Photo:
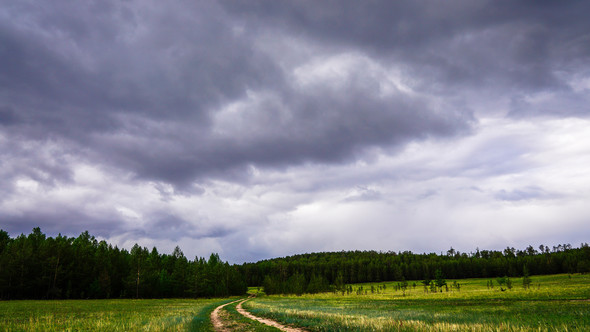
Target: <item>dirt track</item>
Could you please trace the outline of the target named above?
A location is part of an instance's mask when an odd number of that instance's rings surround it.
[[[255,320],[267,325],[280,329],[281,331],[290,332],[305,332],[306,330],[299,328],[289,327],[281,324],[273,320],[268,319],[255,316],[243,309],[242,306],[243,303],[249,299],[247,299],[242,301],[238,304],[236,308],[238,312],[244,316],[253,320]]]
[[[217,332],[227,332],[232,330],[224,326],[222,321],[219,316],[219,311],[224,307],[232,303],[239,301],[241,301],[236,307],[237,311],[244,316],[248,318],[276,328],[282,331],[289,332],[306,332],[306,330],[299,328],[289,327],[281,324],[273,320],[265,318],[258,317],[253,315],[242,308],[242,304],[249,299],[242,300],[238,300],[228,303],[222,305],[218,307],[212,312],[211,316],[211,320]]]
[[[234,303],[241,300],[237,300],[219,306],[216,308],[214,310],[211,314],[211,321],[216,331],[221,332],[229,332],[232,331],[224,326],[222,321],[219,316],[219,311],[224,307],[232,303]]]

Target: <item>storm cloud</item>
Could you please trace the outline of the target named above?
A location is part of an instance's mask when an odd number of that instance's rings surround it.
[[[16,234],[38,226],[50,233],[76,234],[85,230],[126,247],[136,242],[169,250],[179,244],[191,255],[216,251],[235,262],[317,250],[356,249],[438,251],[451,247],[468,250],[478,247],[527,246],[531,241],[580,242],[575,232],[554,232],[558,222],[589,232],[583,219],[590,175],[581,165],[589,160],[590,23],[585,17],[587,3],[431,1],[364,2],[180,1],[165,3],[156,1],[4,2],[0,8],[0,228]],[[494,219],[498,226],[491,230],[482,225]],[[534,222],[545,226],[529,233]]]

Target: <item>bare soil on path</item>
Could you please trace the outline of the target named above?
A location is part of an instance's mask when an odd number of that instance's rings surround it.
[[[273,320],[252,315],[252,314],[242,308],[242,304],[250,299],[241,299],[218,306],[211,314],[211,320],[216,332],[231,332],[233,329],[225,325],[222,318],[221,319],[220,311],[226,306],[236,302],[241,301],[236,307],[237,311],[242,315],[248,318],[259,322],[276,328],[282,331],[289,332],[307,332],[307,330],[300,328],[291,327],[283,325]]]
[[[283,325],[273,320],[252,315],[252,314],[242,308],[242,304],[249,299],[245,299],[240,302],[236,307],[237,311],[244,316],[250,319],[255,320],[264,324],[277,328],[282,331],[289,332],[306,332],[307,330],[300,328],[296,328]]]
[[[228,305],[236,302],[241,300],[237,300],[219,306],[216,308],[214,310],[211,314],[211,321],[214,327],[217,332],[231,332],[231,329],[230,329],[225,326],[224,327],[223,321],[220,317],[220,310],[224,307]]]

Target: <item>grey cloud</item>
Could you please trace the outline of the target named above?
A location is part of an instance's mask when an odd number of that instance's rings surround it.
[[[176,123],[172,121],[158,123],[132,119],[121,134],[133,137],[128,142],[106,137],[97,137],[95,147],[114,163],[136,171],[140,177],[161,179],[179,186],[188,181],[205,175],[232,178],[238,173],[243,173],[250,164],[266,167],[279,167],[306,162],[333,163],[347,161],[360,156],[367,146],[398,145],[413,139],[420,139],[432,136],[453,136],[467,131],[472,121],[470,114],[461,110],[448,110],[444,113],[437,113],[424,99],[405,96],[400,93],[384,98],[375,96],[374,81],[359,68],[354,74],[360,76],[357,81],[350,82],[337,90],[320,87],[314,91],[301,90],[285,82],[281,90],[266,91],[276,100],[270,104],[264,102],[242,110],[241,118],[232,119],[237,125],[236,130],[225,136],[219,136],[207,129],[195,129],[189,124]],[[276,108],[283,108],[286,113],[285,120],[273,114]]]
[[[54,136],[79,144],[79,154],[94,161],[133,171],[138,177],[168,182],[180,188],[190,186],[191,181],[208,176],[239,179],[251,163],[264,168],[306,163],[339,163],[359,158],[367,147],[393,146],[428,137],[450,137],[467,132],[473,119],[468,106],[450,102],[443,110],[434,110],[427,97],[410,97],[400,92],[384,98],[375,95],[379,83],[361,66],[353,67],[346,82],[341,87],[319,86],[307,90],[296,87],[276,60],[253,47],[256,30],[274,30],[287,36],[302,32],[307,39],[329,40],[347,46],[337,51],[355,50],[381,63],[399,62],[435,95],[454,93],[450,88],[432,84],[431,74],[447,77],[441,82],[457,87],[458,81],[494,80],[494,73],[501,72],[506,81],[517,81],[512,74],[494,67],[509,59],[517,70],[528,70],[524,60],[547,64],[533,70],[537,75],[545,69],[554,69],[554,62],[546,54],[553,48],[545,44],[555,41],[554,33],[572,37],[581,28],[557,29],[547,41],[542,37],[548,32],[540,16],[554,14],[540,10],[525,15],[524,27],[516,26],[514,12],[502,7],[493,15],[487,6],[455,2],[440,10],[430,11],[414,3],[378,3],[371,7],[353,3],[343,6],[304,3],[255,5],[246,3],[235,11],[229,3],[222,9],[214,3],[163,5],[151,2],[126,4],[106,2],[99,9],[87,4],[57,2],[53,6],[40,9],[16,7],[12,13],[17,19],[1,26],[1,38],[10,46],[2,49],[6,60],[1,81],[8,91],[3,98],[8,107],[19,110],[19,116],[27,120],[20,130],[26,136],[38,139]],[[222,108],[245,97],[249,91],[266,93],[276,98],[274,103],[256,105],[242,127],[238,123],[234,137],[218,137],[212,130],[214,116]],[[507,41],[512,42],[511,50],[492,60],[480,46],[503,49],[497,45]],[[277,106],[285,109],[288,121],[269,117],[262,126],[259,116],[270,115]],[[258,136],[241,136],[247,125],[257,126]],[[548,87],[551,80],[534,77],[531,82]],[[571,46],[570,57],[586,51]],[[246,17],[243,32],[236,17]],[[255,17],[244,16],[252,7],[256,9]],[[458,37],[472,33],[473,39]],[[511,41],[515,35],[523,41]]]
[[[586,2],[543,2],[477,1],[446,1],[443,7],[439,2],[426,1],[366,2],[321,2],[303,1],[288,3],[267,1],[247,2],[225,1],[226,8],[259,31],[277,27],[287,35],[300,36],[345,49],[360,49],[373,55],[405,66],[409,74],[422,82],[422,89],[443,94],[447,96],[463,93],[453,90],[458,89],[469,91],[491,90],[499,96],[511,95],[515,89],[531,92],[558,89],[569,90],[562,76],[571,76],[586,67],[590,55],[589,38],[590,22],[583,17],[590,7]]]
[[[79,144],[79,154],[108,161],[111,147],[98,141],[95,136],[119,134],[136,135],[121,118],[125,115],[154,122],[190,123],[192,135],[183,139],[188,146],[206,139],[210,110],[245,93],[246,89],[267,85],[275,79],[273,64],[249,47],[249,41],[233,34],[230,20],[212,3],[169,5],[141,2],[130,5],[114,2],[95,6],[85,3],[56,2],[47,7],[21,4],[6,9],[4,16],[12,16],[13,20],[0,25],[1,52],[3,61],[0,72],[1,97],[6,109],[18,109],[19,115],[25,122],[17,134],[42,141],[56,136]],[[149,136],[169,135],[168,140],[177,140],[173,133],[162,133],[158,127],[144,128],[138,129]],[[176,172],[165,165],[153,165],[163,173]],[[2,112],[4,122],[14,121],[13,113]],[[187,156],[190,152],[183,152],[183,147],[173,152]],[[158,155],[174,163],[179,160]],[[134,164],[141,165],[148,160],[144,158]],[[141,173],[141,167],[135,167],[134,171]]]
[[[468,105],[461,105],[461,98],[435,112],[425,98],[411,98],[401,93],[383,99],[374,95],[377,81],[356,67],[346,84],[336,90],[321,86],[313,91],[302,91],[295,87],[276,60],[253,47],[258,32],[265,31],[338,45],[332,52],[357,51],[385,64],[397,63],[418,82],[416,87],[437,96],[461,94],[454,89],[488,88],[502,94],[517,86],[533,92],[555,87],[570,94],[571,106],[563,115],[587,115],[582,94],[569,91],[562,79],[555,76],[555,71],[575,72],[590,52],[584,42],[588,23],[577,19],[585,4],[469,3],[457,0],[435,10],[429,2],[321,3],[230,2],[222,6],[207,2],[164,5],[157,2],[106,2],[99,4],[56,2],[46,8],[21,4],[5,9],[4,16],[15,18],[0,25],[3,64],[0,76],[4,109],[18,110],[18,118],[12,111],[0,113],[5,124],[20,120],[20,134],[36,139],[59,137],[79,144],[79,154],[98,162],[130,170],[142,178],[162,180],[179,186],[205,175],[239,178],[249,164],[265,167],[277,167],[305,162],[334,163],[357,159],[367,147],[396,145],[431,136],[453,136],[467,131],[473,119]],[[257,105],[256,114],[271,114],[273,108],[283,107],[291,119],[282,123],[271,117],[262,125],[252,118],[261,135],[257,138],[239,136],[247,128],[237,126],[236,137],[219,138],[212,133],[213,117],[221,108],[245,97],[249,91],[263,91],[275,97],[279,104]],[[530,114],[553,112],[521,102],[513,113]]]
[[[545,96],[541,96],[539,101],[533,101],[527,100],[527,96],[519,95],[513,97],[511,101],[509,116],[515,118],[528,118],[537,114],[541,114],[560,117],[585,117],[590,115],[590,99],[586,91],[577,92],[569,91],[557,91]]]
[[[75,166],[92,164],[130,186],[150,182],[164,207],[142,212],[146,228],[118,221],[114,211],[103,218],[66,208],[61,211],[0,211],[3,228],[24,233],[41,218],[50,231],[68,229],[75,233],[86,229],[99,236],[118,234],[176,239],[185,235],[197,238],[215,238],[237,252],[227,241],[248,242],[239,236],[257,233],[257,227],[236,233],[215,221],[182,219],[170,206],[178,199],[205,197],[217,179],[249,185],[253,169],[261,173],[256,180],[268,184],[268,173],[287,173],[295,167],[335,166],[372,158],[377,151],[393,154],[411,141],[453,139],[475,133],[478,111],[505,112],[512,118],[533,118],[541,114],[556,117],[585,117],[589,114],[586,82],[588,75],[590,21],[586,19],[588,2],[497,2],[449,1],[444,4],[428,1],[365,2],[189,1],[124,1],[76,2],[57,0],[47,4],[35,1],[18,1],[0,8],[0,177],[0,202],[16,194],[16,179],[31,178],[43,186],[66,187],[74,182]],[[322,191],[324,183],[343,181],[333,187],[344,188],[377,183],[382,179],[411,181],[441,176],[479,178],[527,171],[533,161],[523,158],[533,143],[511,137],[482,141],[467,159],[451,165],[420,165],[420,159],[385,175],[376,173],[335,177],[323,183],[312,176],[303,183],[287,181],[279,187],[305,195]],[[549,197],[541,191],[527,187],[495,193],[497,199],[519,201]],[[409,89],[394,87],[382,94],[382,85],[391,69],[399,70]],[[355,58],[343,68],[339,63],[327,69],[327,78],[313,71],[339,56]],[[379,200],[382,194],[368,188],[349,200]],[[435,199],[440,193],[421,188],[413,197]],[[297,55],[281,54],[280,43],[289,44]],[[259,247],[252,247],[251,257],[260,256]]]
[[[366,79],[349,85],[345,90],[319,95],[302,94],[292,90],[275,62],[249,45],[251,35],[237,35],[232,28],[232,19],[214,4],[205,3],[183,7],[135,4],[131,6],[106,2],[97,16],[92,6],[57,2],[53,6],[41,9],[25,8],[10,14],[17,17],[12,25],[5,23],[1,28],[2,38],[9,47],[3,48],[5,65],[0,75],[7,92],[3,99],[26,118],[29,136],[57,135],[85,144],[100,155],[117,154],[120,146],[122,156],[112,158],[142,175],[172,181],[176,177],[183,181],[198,174],[239,167],[245,163],[288,163],[302,160],[341,161],[357,148],[370,144],[384,144],[400,142],[426,134],[445,135],[464,125],[450,123],[444,117],[434,116],[422,105],[409,105],[407,101],[391,100],[378,101],[368,95]],[[275,93],[295,119],[286,124],[289,137],[270,137],[271,142],[253,142],[244,148],[241,142],[212,140],[210,130],[212,112],[225,104],[243,96],[247,90],[261,90]],[[148,135],[169,143],[178,142],[180,146],[172,150],[150,152],[152,158],[134,150],[145,146],[119,144],[109,145],[96,138],[96,134]],[[151,128],[141,127],[142,118],[155,122],[189,124],[190,132],[185,138],[155,125]],[[126,115],[139,120],[135,129],[122,119]],[[33,18],[32,27],[23,27],[26,14]],[[188,169],[175,169],[185,160]],[[287,150],[284,154],[273,155],[277,150]]]
[[[372,201],[376,201],[381,199],[382,197],[382,193],[376,190],[365,187],[358,186],[356,192],[344,199],[344,202],[353,202]]]
[[[54,235],[60,232],[72,236],[87,230],[93,235],[108,238],[123,234],[134,239],[145,237],[153,239],[164,239],[172,241],[177,241],[185,236],[193,239],[226,237],[237,231],[229,229],[223,225],[216,224],[207,220],[195,221],[189,221],[179,217],[170,212],[160,209],[156,210],[145,216],[142,227],[138,227],[131,222],[125,220],[115,211],[103,211],[100,216],[92,215],[81,209],[77,208],[76,202],[66,205],[54,202],[50,207],[43,206],[36,210],[30,210],[13,213],[0,211],[0,228],[12,234],[28,233],[32,228],[40,226],[46,234]]]
[[[17,114],[12,108],[8,107],[0,107],[0,125],[7,126],[13,125],[18,123],[20,120]]]
[[[440,193],[436,190],[431,189],[419,194],[417,197],[418,200],[422,200],[437,196]]]
[[[13,191],[13,183],[20,178],[29,178],[37,182],[42,186],[51,187],[55,186],[59,182],[68,182],[72,180],[71,155],[72,151],[67,143],[60,141],[41,142],[28,139],[22,135],[15,133],[15,130],[11,129],[5,140],[0,139],[0,155],[3,156],[0,160],[0,175],[3,179],[0,190],[5,190],[5,195],[0,196],[0,202],[4,199],[9,196],[8,193]]]
[[[168,186],[165,184],[160,182],[158,183],[154,183],[154,188],[159,192],[161,200],[167,202],[171,201],[176,196],[184,196],[186,197],[191,196],[198,196],[203,195],[206,191],[202,186],[194,185],[196,184],[181,186],[183,187],[174,187]]]
[[[59,233],[69,236],[76,236],[85,231],[88,230],[91,235],[98,236],[107,237],[119,234],[124,230],[124,223],[116,219],[104,218],[96,218],[76,209],[60,207],[52,211],[28,211],[17,215],[4,213],[0,213],[0,224],[2,229],[8,232],[13,236],[23,233],[28,235],[34,227],[40,227],[44,233],[54,236]]]
[[[139,229],[134,229],[127,233],[136,238],[147,237],[153,239],[165,239],[173,241],[177,241],[183,237],[190,237],[191,239],[212,238],[217,238],[226,237],[236,232],[221,225],[208,225],[202,222],[194,222],[185,220],[170,213],[160,211],[149,216],[149,220],[143,228]]]
[[[256,56],[243,39],[233,35],[230,22],[214,4],[203,3],[199,5],[185,4],[186,8],[178,5],[163,6],[157,3],[134,3],[130,5],[107,1],[98,16],[94,7],[85,3],[55,2],[51,7],[29,8],[11,14],[16,17],[12,26],[2,26],[3,41],[10,46],[2,49],[8,66],[3,66],[2,81],[14,97],[33,97],[38,102],[33,105],[46,111],[53,110],[53,116],[64,120],[81,112],[92,124],[103,117],[109,118],[113,112],[137,113],[157,119],[207,120],[207,108],[228,98],[233,98],[243,93],[246,86],[255,87],[272,74],[272,68],[268,68],[264,61],[252,61]],[[24,26],[22,20],[34,27]],[[266,76],[262,77],[258,72],[264,72]],[[33,22],[26,21],[33,16]]]
[[[551,199],[554,198],[559,197],[559,195],[549,193],[539,187],[533,186],[528,186],[528,187],[517,189],[507,191],[503,189],[499,191],[495,194],[495,198],[499,200],[510,201],[519,201]]]

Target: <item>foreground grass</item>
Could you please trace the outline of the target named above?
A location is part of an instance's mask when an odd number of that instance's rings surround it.
[[[405,293],[394,288],[397,283],[373,283],[374,293],[370,292],[371,284],[355,285],[353,294],[324,294],[297,296],[270,296],[258,298],[247,302],[243,305],[254,314],[305,327],[312,331],[521,331],[590,331],[590,275],[558,275],[556,276],[534,276],[531,288],[526,290],[522,286],[521,279],[516,278],[512,279],[514,287],[510,290],[502,291],[497,285],[493,288],[487,288],[488,279],[457,280],[461,285],[460,291],[455,290],[447,292],[426,293],[422,286],[412,287],[413,281]],[[356,290],[361,286],[369,292],[356,295]]]
[[[209,316],[214,307],[232,300],[226,299],[164,299],[162,300],[88,300],[14,301],[0,302],[0,330],[5,331],[213,331]]]

